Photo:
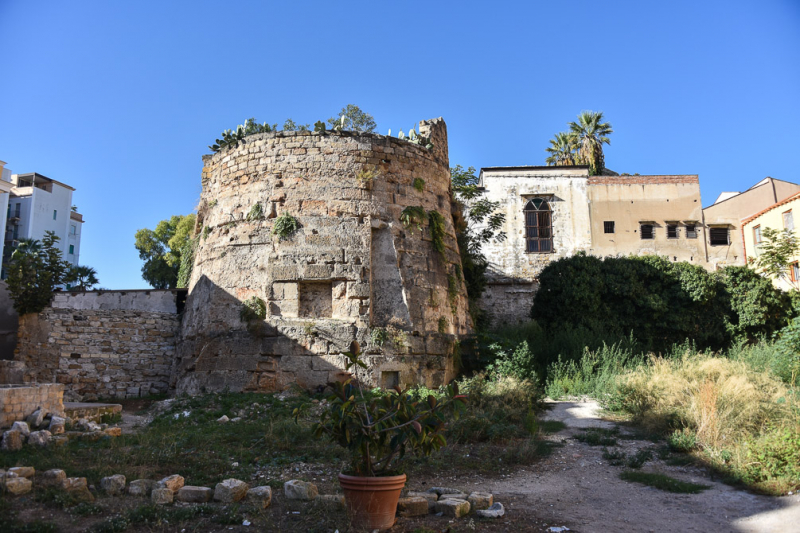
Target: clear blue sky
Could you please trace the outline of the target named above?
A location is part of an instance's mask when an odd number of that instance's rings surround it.
[[[0,0],[0,157],[16,172],[38,172],[76,187],[74,202],[85,216],[80,262],[97,268],[102,286],[109,288],[146,288],[133,244],[135,231],[169,216],[191,212],[199,200],[201,157],[219,133],[249,117],[280,124],[288,117],[307,124],[332,116],[350,102],[375,116],[379,132],[407,130],[419,120],[443,115],[449,127],[451,164],[482,166],[543,164],[548,140],[582,110],[601,110],[616,130],[606,151],[606,166],[622,173],[700,174],[704,206],[724,190],[743,190],[767,175],[800,183],[800,0],[721,1],[415,2],[127,1],[56,1]]]

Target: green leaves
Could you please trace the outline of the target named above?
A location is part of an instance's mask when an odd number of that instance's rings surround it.
[[[230,129],[222,131],[221,139],[216,139],[214,144],[209,145],[209,149],[215,153],[227,147],[235,146],[247,136],[259,133],[267,133],[277,131],[277,124],[271,125],[267,123],[258,124],[254,118],[248,118],[243,125],[238,125],[235,131]]]
[[[63,283],[70,264],[62,259],[62,251],[56,246],[60,239],[52,231],[47,231],[41,242],[31,239],[22,239],[14,250],[6,267],[8,290],[14,302],[14,307],[20,316],[27,313],[37,313],[44,309],[51,302],[53,290]]]

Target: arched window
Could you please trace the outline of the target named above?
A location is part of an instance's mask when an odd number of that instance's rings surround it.
[[[550,204],[546,199],[538,197],[529,200],[525,206],[524,210],[526,231],[526,252],[533,253],[549,253],[553,251],[552,238],[552,222]]]

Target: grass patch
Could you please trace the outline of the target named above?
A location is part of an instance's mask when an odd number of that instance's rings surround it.
[[[613,446],[617,444],[618,429],[590,428],[575,436],[575,439],[591,446]]]
[[[695,494],[699,493],[710,488],[708,485],[699,484],[681,481],[671,477],[661,474],[629,471],[625,471],[620,474],[620,478],[626,481],[638,483],[672,493]]]
[[[545,420],[539,422],[539,426],[540,430],[543,434],[552,434],[557,433],[563,430],[567,427],[565,423],[561,421],[553,420]]]

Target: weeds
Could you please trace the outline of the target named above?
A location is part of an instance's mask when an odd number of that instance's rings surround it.
[[[681,481],[671,477],[662,474],[639,472],[625,471],[620,474],[620,478],[626,481],[639,483],[665,491],[674,493],[693,494],[699,493],[710,488],[708,485],[699,484]]]
[[[616,438],[618,431],[617,429],[612,430],[599,428],[584,429],[582,433],[575,436],[576,440],[592,446],[613,446],[617,444],[617,440]]]

